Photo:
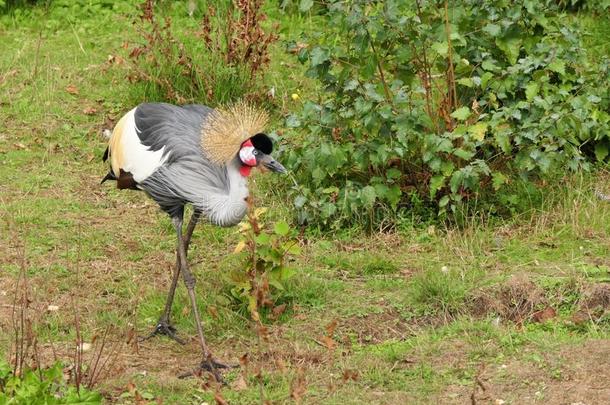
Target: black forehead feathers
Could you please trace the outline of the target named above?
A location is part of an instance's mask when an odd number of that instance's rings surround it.
[[[273,143],[270,137],[263,133],[259,133],[250,138],[252,143],[255,148],[261,151],[266,154],[271,154],[273,149]]]

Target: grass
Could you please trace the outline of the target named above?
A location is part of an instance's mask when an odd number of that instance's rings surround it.
[[[526,214],[501,223],[486,223],[473,219],[463,227],[443,229],[405,224],[396,233],[365,236],[348,230],[331,237],[307,236],[295,266],[300,270],[284,293],[291,306],[278,320],[269,323],[269,340],[259,348],[247,317],[230,298],[225,271],[236,263],[231,253],[238,239],[235,230],[198,226],[189,256],[196,276],[199,302],[209,343],[219,357],[236,363],[247,352],[250,364],[226,374],[227,385],[218,393],[231,403],[258,403],[260,394],[256,370],[261,368],[265,399],[282,404],[300,397],[303,403],[343,404],[350,397],[350,403],[463,403],[475,398],[521,403],[540,401],[601,403],[608,390],[592,382],[608,367],[610,319],[586,304],[587,291],[596,286],[607,286],[610,275],[610,205],[594,197],[594,190],[607,191],[609,174],[602,170],[595,174],[582,173],[548,190],[543,201]],[[99,159],[105,147],[100,132],[132,106],[123,65],[108,65],[108,54],[118,54],[124,37],[133,38],[128,16],[112,10],[75,19],[36,9],[36,18],[1,17],[0,37],[0,176],[0,355],[8,358],[11,345],[11,305],[23,250],[31,289],[32,311],[45,365],[56,357],[68,362],[71,342],[75,339],[74,312],[79,311],[84,339],[91,342],[110,325],[120,350],[108,376],[97,386],[109,403],[136,403],[138,396],[167,403],[198,403],[214,401],[215,390],[197,379],[180,380],[175,376],[197,364],[199,354],[185,290],[179,287],[172,320],[188,343],[184,347],[162,338],[136,345],[128,338],[135,332],[143,335],[154,325],[162,308],[175,259],[173,235],[169,221],[146,196],[98,185],[106,169]],[[305,98],[309,87],[279,42],[274,50],[270,85],[277,86],[279,115],[297,107],[289,95],[297,88]],[[259,205],[271,207],[271,221],[290,215],[273,186],[285,179],[257,177],[255,191]],[[289,26],[279,31],[286,40],[312,21],[292,15]],[[543,322],[536,322],[533,313],[550,307],[557,313]],[[521,314],[512,320],[507,316],[506,307]],[[587,319],[574,318],[584,308]],[[47,311],[48,305],[58,305],[58,312]],[[75,85],[78,95],[65,90]]]

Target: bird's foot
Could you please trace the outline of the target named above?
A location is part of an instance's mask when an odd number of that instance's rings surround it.
[[[207,359],[202,361],[198,367],[194,370],[180,375],[177,377],[181,379],[186,378],[193,376],[201,376],[205,372],[209,372],[214,377],[215,381],[219,383],[224,385],[225,383],[220,370],[227,369],[236,368],[240,366],[238,365],[225,364],[210,357]]]
[[[173,326],[166,320],[160,320],[153,331],[147,336],[139,338],[139,342],[145,341],[155,336],[160,335],[164,335],[174,340],[180,344],[184,345],[186,342],[182,339],[177,336],[177,332],[174,326]]]

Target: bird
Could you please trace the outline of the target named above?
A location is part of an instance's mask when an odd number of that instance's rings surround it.
[[[231,367],[215,358],[207,345],[196,301],[195,280],[187,261],[187,254],[193,231],[202,218],[217,226],[228,227],[238,224],[247,213],[249,192],[248,179],[253,167],[265,168],[272,172],[286,173],[285,167],[272,157],[273,141],[264,131],[268,121],[268,113],[242,100],[231,105],[214,108],[196,104],[178,106],[166,103],[143,103],[135,107],[120,118],[110,135],[103,159],[111,167],[101,182],[115,181],[118,189],[140,190],[150,196],[170,218],[176,233],[176,263],[164,309],[152,333],[142,339],[148,339],[157,335],[165,335],[183,344],[170,320],[173,298],[181,274],[189,296],[202,354],[202,360],[195,370],[182,376],[197,374],[203,371],[211,372],[218,381],[222,378],[218,370]],[[184,208],[190,204],[194,209],[183,235]]]

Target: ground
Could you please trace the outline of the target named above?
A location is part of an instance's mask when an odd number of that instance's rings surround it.
[[[596,197],[595,191],[608,193],[608,174],[602,171],[568,176],[537,209],[512,219],[488,223],[474,219],[464,227],[412,226],[367,236],[350,230],[330,236],[305,235],[301,239],[302,253],[292,258],[298,273],[282,293],[288,309],[275,320],[266,320],[267,333],[255,333],[247,312],[230,296],[227,271],[238,264],[232,254],[239,237],[234,229],[220,229],[204,224],[196,229],[190,254],[207,337],[217,357],[242,366],[225,373],[226,386],[216,386],[204,378],[177,379],[199,362],[195,328],[184,289],[180,286],[172,317],[186,346],[161,337],[138,344],[136,337],[150,332],[162,308],[176,257],[170,220],[142,193],[115,190],[110,184],[99,184],[107,169],[100,159],[106,144],[102,132],[133,106],[124,67],[114,62],[123,42],[121,27],[131,36],[129,17],[91,17],[61,25],[48,18],[26,23],[6,17],[0,29],[0,230],[0,355],[9,359],[14,351],[15,320],[20,320],[15,298],[27,286],[29,301],[27,313],[37,344],[28,351],[30,357],[45,366],[61,360],[70,373],[77,329],[87,344],[83,363],[93,370],[96,357],[102,358],[91,381],[110,403],[223,403],[258,403],[261,396],[274,403],[473,403],[602,404],[610,397],[610,287],[610,204]],[[288,216],[272,187],[288,179],[255,176],[252,187],[258,206],[268,206],[268,223]],[[290,104],[292,89],[281,83],[279,94]]]

